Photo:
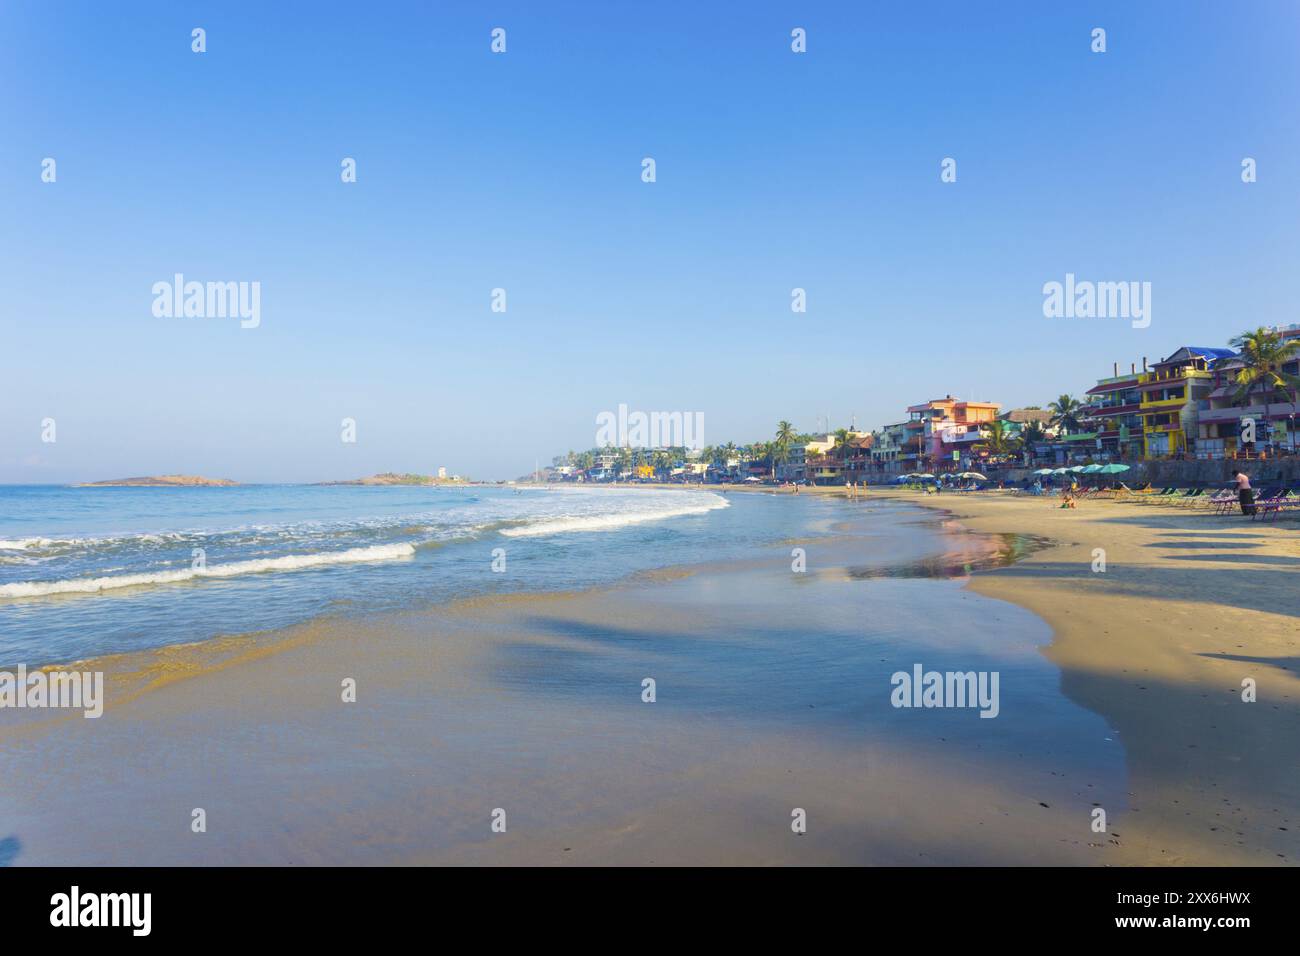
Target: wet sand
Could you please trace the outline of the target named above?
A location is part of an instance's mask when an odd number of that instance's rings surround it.
[[[1297,552],[1283,529],[1195,524],[1195,517],[1101,503],[1058,514],[1045,502],[943,498],[966,526],[988,535],[951,536],[952,553],[903,575],[875,575],[879,556],[845,526],[733,564],[667,569],[589,592],[476,598],[421,612],[358,621],[325,619],[278,634],[225,639],[102,660],[110,695],[104,718],[39,720],[0,728],[0,842],[12,863],[165,864],[990,864],[1287,863],[1296,860],[1297,596],[1282,580]],[[911,661],[936,662],[960,638],[965,661],[986,653],[1004,672],[1004,714],[986,722],[972,712],[891,711],[887,673]],[[1260,703],[1240,703],[1240,676],[1259,679]],[[806,547],[809,573],[790,574],[790,545]],[[1090,573],[1092,547],[1108,548],[1107,574]],[[1109,813],[1108,833],[1091,832],[1091,811],[1099,804]],[[343,679],[356,680],[357,703],[340,702]],[[192,808],[206,811],[207,833],[191,832]],[[807,811],[807,833],[791,832],[793,809]],[[971,568],[975,576],[942,583],[927,579]],[[643,678],[656,679],[656,702],[642,701]],[[491,832],[494,810],[506,811],[506,833]]]
[[[1221,517],[1199,510],[1107,500],[1081,501],[1076,510],[1059,509],[1060,500],[996,493],[926,497],[913,492],[873,490],[874,494],[948,511],[964,526],[984,532],[1013,531],[1052,539],[1058,544],[1006,569],[973,578],[970,589],[1030,609],[1049,623],[1055,635],[1047,654],[1063,670],[1062,688],[1070,698],[1107,718],[1124,740],[1131,781],[1132,809],[1124,838],[1140,862],[1196,865],[1298,863],[1300,853],[1300,521],[1254,522],[1236,513]],[[1256,681],[1257,703],[1244,703],[1242,681]],[[1105,551],[1105,572],[1094,572],[1095,548]]]

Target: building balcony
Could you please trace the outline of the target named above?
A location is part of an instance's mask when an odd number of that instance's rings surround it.
[[[1184,397],[1161,399],[1150,399],[1144,398],[1140,405],[1140,410],[1145,410],[1153,408],[1163,408],[1172,409],[1186,404],[1188,399],[1185,395]]]
[[[1141,406],[1140,402],[1109,405],[1091,405],[1082,409],[1082,414],[1088,418],[1103,419],[1116,417],[1137,412]]]
[[[1295,406],[1289,403],[1256,404],[1252,405],[1201,410],[1198,415],[1198,421],[1206,424],[1234,422],[1246,417],[1261,419],[1273,419],[1290,418],[1293,414],[1300,415],[1300,406]]]
[[[1184,367],[1167,371],[1146,373],[1141,376],[1138,387],[1143,390],[1165,386],[1189,379],[1209,379],[1213,377],[1213,373],[1207,370],[1202,370],[1189,367]]]

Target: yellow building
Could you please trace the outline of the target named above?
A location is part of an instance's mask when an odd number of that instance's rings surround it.
[[[1213,385],[1212,367],[1215,361],[1236,354],[1230,349],[1190,347],[1185,346],[1141,375],[1138,383],[1141,399],[1139,411],[1143,424],[1143,453],[1148,459],[1188,454],[1197,429],[1199,404],[1207,400]]]

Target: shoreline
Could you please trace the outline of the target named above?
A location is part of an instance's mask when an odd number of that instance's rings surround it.
[[[1152,555],[1167,532],[1259,551],[1250,569],[1280,573],[1268,561],[1297,553],[1284,528],[1199,522],[1196,514],[1104,502],[1085,503],[1075,512],[1058,511],[1054,499],[949,496],[939,499],[879,488],[861,498],[909,503],[977,535],[1032,535],[1045,545],[995,573],[979,571],[965,579],[965,589],[1037,616],[1052,630],[1040,652],[1059,669],[1061,692],[1118,731],[1129,773],[1128,806],[1115,811],[1114,836],[1063,840],[1058,810],[1032,817],[986,814],[919,796],[972,790],[991,807],[1017,807],[1028,784],[1023,767],[1005,767],[1008,781],[984,779],[978,762],[951,766],[892,745],[861,753],[863,774],[884,762],[889,780],[859,791],[833,814],[841,832],[869,831],[882,806],[907,805],[890,840],[864,837],[856,849],[874,863],[942,862],[1027,864],[1294,864],[1300,771],[1273,763],[1298,733],[1296,667],[1268,663],[1298,654],[1294,622],[1300,603],[1293,595],[1280,613],[1218,607],[1242,636],[1229,642],[1195,638],[1206,611],[1195,606],[1201,568],[1179,568],[1177,555]],[[503,646],[543,655],[585,653],[635,604],[637,627],[690,631],[689,612],[670,601],[673,584],[698,588],[755,573],[738,562],[666,567],[584,590],[480,595],[421,609],[355,619],[326,616],[277,631],[238,635],[89,660],[110,665],[110,710],[167,736],[173,723],[243,726],[248,705],[274,725],[304,710],[331,724],[335,717],[299,689],[277,704],[278,688],[321,674],[360,673],[365,691],[408,692],[413,674],[428,682],[427,692],[458,697],[465,668],[482,667]],[[691,806],[664,794],[627,820],[572,818],[554,832],[567,850],[511,837],[489,844],[468,838],[430,852],[393,848],[383,859],[400,862],[535,863],[719,862],[708,847],[731,854],[720,862],[806,862],[780,841],[752,843],[748,833],[707,834],[687,826],[692,838],[659,848],[656,840],[693,812]],[[849,758],[834,749],[776,736],[731,768],[747,785],[713,778],[703,764],[690,771],[745,805],[763,788],[785,787],[771,756],[801,765],[813,779]],[[35,744],[56,725],[88,741],[82,722],[60,717],[12,727],[0,736],[0,753]],[[1260,704],[1240,704],[1233,685],[1247,670],[1260,681]],[[455,636],[432,665],[425,633]],[[822,861],[854,862],[833,845],[815,842]],[[1092,547],[1108,550],[1108,572],[1091,574]],[[1152,612],[1151,583],[1161,585],[1167,621]],[[583,703],[595,725],[624,719]],[[503,690],[507,702],[531,692],[526,682]],[[1205,563],[1213,570],[1244,573],[1227,559]],[[1052,806],[1079,798],[1069,790],[1051,796]],[[1240,661],[1196,655],[1235,652]],[[530,671],[530,680],[549,680],[549,670]],[[843,498],[843,488],[819,492]],[[744,491],[780,493],[769,486]]]
[[[862,684],[862,664],[889,653],[889,638],[863,641],[859,616],[836,624],[836,596],[863,609],[891,590],[926,597],[899,605],[899,634],[916,632],[944,605],[950,617],[968,612],[960,583],[882,578],[867,586],[848,572],[863,555],[862,512],[847,507],[799,540],[817,558],[806,579],[791,582],[787,541],[748,558],[658,569],[580,591],[475,596],[439,606],[354,620],[319,619],[281,631],[100,659],[114,668],[103,718],[42,720],[0,736],[0,767],[21,794],[34,784],[22,754],[47,753],[59,759],[39,782],[53,802],[34,812],[0,802],[38,865],[70,852],[88,864],[113,863],[128,845],[147,863],[736,864],[1090,863],[1100,851],[1073,823],[1099,769],[1085,760],[1074,774],[1057,772],[1072,761],[1047,745],[1027,755],[1005,741],[1026,734],[1026,723],[991,726],[970,713],[915,719],[889,708],[887,671]],[[190,806],[216,807],[251,837],[225,835],[218,844],[157,839],[160,820]],[[1029,612],[992,600],[983,612],[1020,636],[1011,668],[1051,676],[1036,652],[1050,634]],[[117,839],[72,844],[53,823],[73,812]],[[484,811],[508,805],[513,829],[496,840],[476,828]],[[1000,537],[962,534],[952,543],[972,557],[998,551]],[[789,831],[790,806],[807,806],[818,824],[803,841]],[[364,708],[339,706],[338,677],[355,678]],[[645,673],[661,680],[659,704],[648,708],[640,696]],[[841,631],[829,648],[814,650],[823,627]],[[943,525],[919,510],[906,521]],[[769,695],[794,695],[773,711]],[[921,652],[902,642],[907,662]],[[988,780],[990,759],[1003,769]]]
[[[1077,510],[1060,509],[1057,499],[1000,495],[931,497],[900,490],[876,494],[945,513],[970,530],[1027,532],[1052,539],[1054,544],[1009,567],[971,577],[970,590],[1029,609],[1052,626],[1053,640],[1044,653],[1062,670],[1062,689],[1070,698],[1107,719],[1122,735],[1130,768],[1135,812],[1126,833],[1152,853],[1149,862],[1184,865],[1263,864],[1295,865],[1300,858],[1300,766],[1277,757],[1293,751],[1300,734],[1300,596],[1293,577],[1300,568],[1300,538],[1295,525],[1245,521],[1175,508],[1099,500],[1081,502]],[[1242,702],[1242,680],[1256,681],[1258,701]],[[1205,844],[1194,851],[1177,849],[1192,835]],[[1105,550],[1106,571],[1094,572],[1098,548]]]

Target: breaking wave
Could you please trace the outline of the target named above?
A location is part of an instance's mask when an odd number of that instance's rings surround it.
[[[726,499],[710,494],[705,502],[682,505],[654,510],[632,510],[605,514],[557,516],[522,526],[501,528],[499,534],[508,537],[528,537],[566,533],[615,530],[626,526],[670,518],[704,514],[731,505]]]
[[[272,571],[290,571],[336,564],[397,560],[413,557],[416,549],[409,542],[357,548],[341,551],[244,560],[207,567],[201,570],[190,568],[121,575],[38,582],[18,582],[0,585],[0,598],[21,598],[62,594],[93,593],[122,588],[176,583],[205,578],[225,578]]]

